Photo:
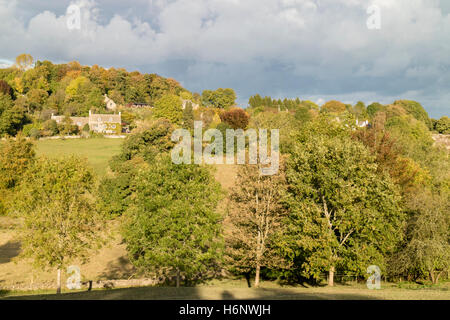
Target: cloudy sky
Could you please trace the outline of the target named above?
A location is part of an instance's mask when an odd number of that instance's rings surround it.
[[[6,65],[21,53],[31,53],[36,59],[63,62],[76,60],[85,65],[98,64],[105,67],[121,67],[175,78],[191,91],[231,87],[236,90],[240,104],[245,107],[249,96],[258,93],[275,97],[297,97],[321,102],[334,98],[351,104],[359,101],[388,103],[400,98],[417,100],[422,103],[433,118],[450,114],[450,0],[126,0],[38,0],[0,0],[0,67]],[[82,8],[80,29],[67,28],[73,16],[66,11],[72,3]],[[366,24],[374,12],[367,9],[374,4],[380,9],[381,29],[369,29]]]

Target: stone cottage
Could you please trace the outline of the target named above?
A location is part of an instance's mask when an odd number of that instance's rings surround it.
[[[121,123],[121,111],[117,114],[95,114],[89,111],[89,117],[70,117],[72,123],[78,126],[82,130],[87,123],[90,130],[97,133],[108,134],[120,134],[122,130]],[[51,119],[56,121],[59,124],[64,122],[65,116],[56,116],[52,114]]]

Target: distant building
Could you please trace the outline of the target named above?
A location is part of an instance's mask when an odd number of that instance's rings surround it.
[[[192,105],[193,110],[197,110],[200,107],[199,104],[197,104],[193,102],[190,100],[182,100],[182,109],[184,110],[186,107],[187,103],[189,103],[189,101]]]
[[[122,130],[121,123],[122,125],[121,116],[121,111],[117,114],[95,114],[89,111],[89,117],[70,117],[72,123],[78,126],[82,130],[87,123],[90,130],[97,133],[110,134],[120,134]],[[52,114],[51,119],[56,121],[59,124],[64,122],[65,116],[56,116]]]
[[[106,103],[106,108],[109,110],[114,111],[118,108],[117,107],[116,103],[105,94],[104,96],[105,98],[104,102]]]

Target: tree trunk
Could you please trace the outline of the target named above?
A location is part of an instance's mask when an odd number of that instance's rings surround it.
[[[57,294],[61,294],[61,270],[59,267],[57,270]]]
[[[180,286],[180,271],[181,270],[177,269],[176,282],[176,287],[179,288]]]
[[[255,282],[254,286],[257,288],[259,287],[260,275],[260,265],[258,262],[256,266]]]
[[[334,286],[334,279],[335,267],[333,266],[331,266],[329,270],[328,282],[328,286]]]
[[[430,280],[432,281],[432,284],[435,284],[435,276],[433,271],[429,271]]]

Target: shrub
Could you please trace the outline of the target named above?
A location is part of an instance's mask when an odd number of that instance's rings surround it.
[[[232,127],[234,129],[246,129],[249,123],[250,118],[248,114],[243,109],[239,108],[234,108],[229,111],[225,111],[220,114],[220,117],[221,121],[226,123]]]

